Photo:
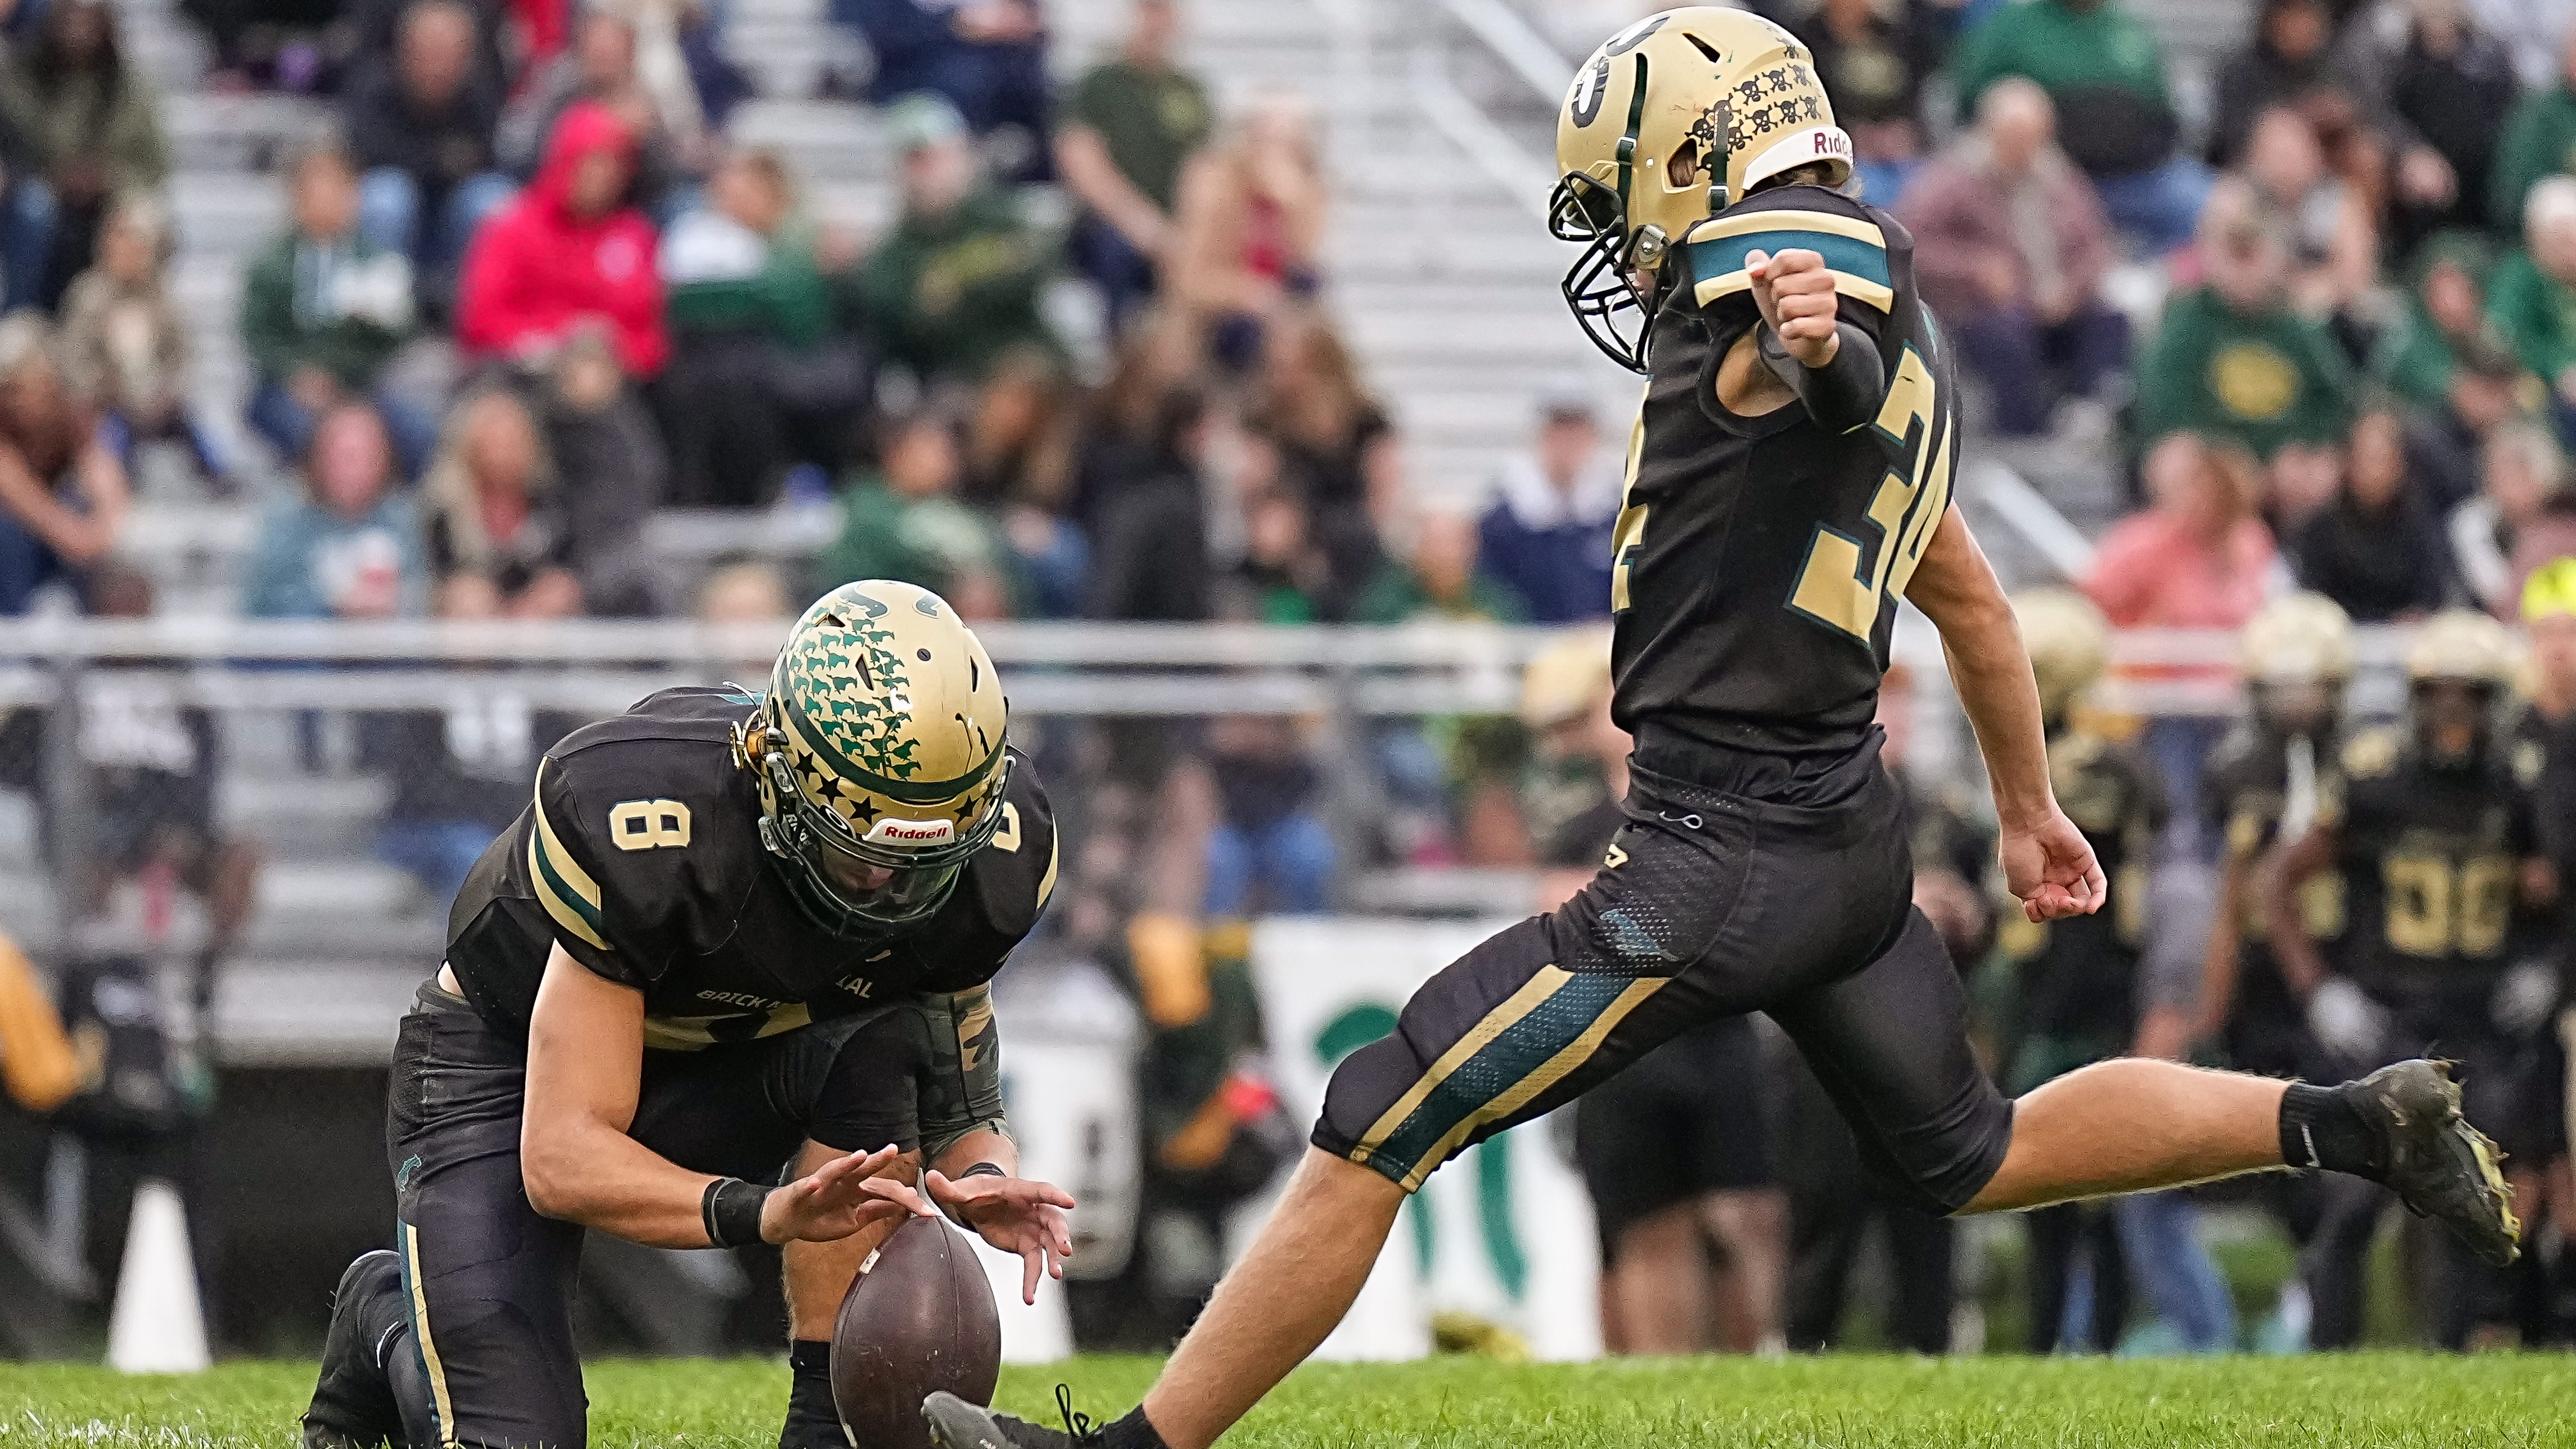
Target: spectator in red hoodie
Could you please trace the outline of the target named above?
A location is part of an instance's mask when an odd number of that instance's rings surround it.
[[[524,356],[552,351],[582,323],[601,320],[611,326],[620,358],[629,373],[642,380],[658,374],[668,355],[660,286],[654,264],[657,235],[645,215],[627,202],[638,144],[627,122],[597,103],[583,102],[563,112],[534,181],[477,233],[467,254],[457,309],[458,342],[469,355],[483,358]]]

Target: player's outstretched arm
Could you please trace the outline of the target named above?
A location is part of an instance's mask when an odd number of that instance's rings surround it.
[[[1974,729],[1989,774],[2001,832],[1998,848],[2008,887],[2033,922],[2092,913],[2107,899],[2107,882],[2090,845],[2058,808],[2050,782],[2038,692],[2010,602],[1955,505],[1938,524],[1906,592],[1939,629],[1956,689]]]
[[[683,1248],[710,1247],[709,1189],[718,1179],[677,1166],[628,1136],[640,1092],[644,1006],[642,992],[598,976],[556,946],[550,956],[531,1018],[521,1145],[522,1180],[536,1211],[651,1246]],[[926,1210],[905,1185],[877,1175],[896,1155],[891,1147],[836,1159],[759,1201],[758,1236],[769,1242],[838,1239],[872,1222]]]

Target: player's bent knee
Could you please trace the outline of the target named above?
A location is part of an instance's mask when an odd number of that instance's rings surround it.
[[[1433,1065],[1420,1060],[1402,1032],[1395,1032],[1349,1054],[1333,1071],[1326,1089],[1324,1108],[1309,1138],[1319,1152],[1382,1177],[1405,1194],[1416,1190],[1432,1171],[1463,1145],[1463,1134],[1429,1131],[1422,1110],[1436,1091],[1424,1089]]]

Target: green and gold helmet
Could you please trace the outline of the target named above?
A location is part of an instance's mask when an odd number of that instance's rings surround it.
[[[1668,286],[1667,257],[1689,229],[1782,172],[1821,165],[1828,185],[1841,186],[1852,174],[1853,142],[1838,126],[1809,51],[1784,28],[1742,10],[1703,6],[1669,10],[1640,20],[1606,42],[1579,69],[1560,112],[1557,136],[1558,183],[1550,203],[1550,229],[1557,239],[1587,244],[1562,283],[1566,300],[1591,340],[1616,362],[1644,373],[1646,337]]]
[[[804,612],[778,658],[758,713],[736,729],[737,760],[756,775],[763,845],[780,863],[791,894],[819,927],[863,940],[926,918],[946,902],[968,860],[999,828],[1011,764],[1006,748],[1007,705],[988,655],[972,633],[941,598],[912,584],[867,579],[834,589]]]
[[[2045,717],[2053,723],[2062,719],[2074,702],[2098,680],[2109,664],[2111,631],[2105,617],[2088,597],[2071,589],[2045,588],[2020,592],[2011,600],[2035,677]]]

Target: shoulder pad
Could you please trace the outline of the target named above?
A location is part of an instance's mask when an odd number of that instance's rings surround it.
[[[2347,742],[2342,754],[2342,770],[2353,779],[2366,779],[2384,776],[2393,770],[2402,752],[2402,739],[2397,727],[2382,725],[2364,730]]]
[[[1693,300],[1702,308],[1733,294],[1749,292],[1751,284],[1743,258],[1752,250],[1812,249],[1823,257],[1841,295],[1888,313],[1896,306],[1888,254],[1889,239],[1878,215],[1861,203],[1821,187],[1797,186],[1762,192],[1693,227],[1682,241],[1694,283]]]

